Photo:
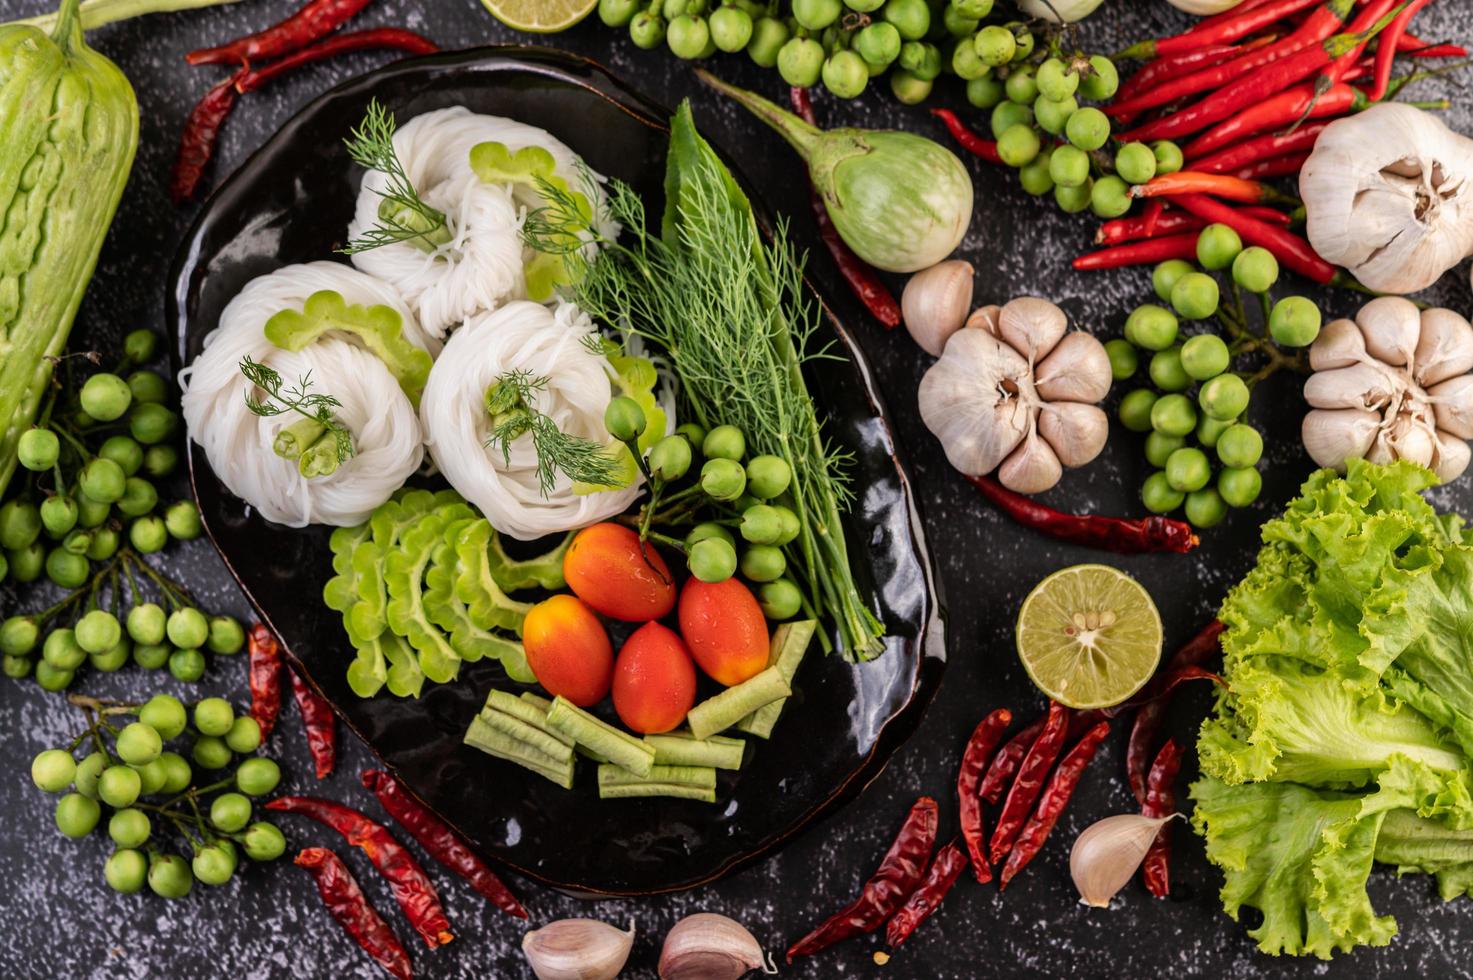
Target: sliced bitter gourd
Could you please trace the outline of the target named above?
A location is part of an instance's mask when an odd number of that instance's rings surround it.
[[[500,538],[488,524],[486,530],[487,552],[493,578],[503,591],[509,593],[539,587],[553,591],[564,588],[566,583],[563,573],[563,559],[574,537],[574,532],[569,532],[557,546],[544,554],[525,560],[512,559],[503,549]]]
[[[384,565],[389,600],[386,612],[389,626],[397,635],[404,637],[419,655],[420,667],[426,678],[437,683],[451,682],[458,674],[461,659],[451,646],[446,636],[431,622],[424,605],[424,575],[432,560],[435,547],[440,543],[446,525],[452,521],[475,516],[467,504],[460,503],[437,509],[424,515],[412,525],[402,531],[399,546],[386,555]]]
[[[454,584],[455,595],[468,609],[471,622],[481,630],[503,629],[521,633],[523,621],[532,605],[514,600],[507,596],[494,573],[491,546],[495,534],[488,521],[482,519],[468,523],[460,528],[454,539],[454,547],[458,562],[458,572]],[[561,575],[561,559],[557,566]]]
[[[352,633],[348,612],[359,599],[357,591],[357,576],[352,567],[352,556],[357,547],[367,540],[372,530],[366,522],[353,527],[341,527],[334,530],[330,538],[329,544],[332,555],[332,567],[335,574],[324,586],[323,597],[325,604],[331,609],[343,614],[345,629]]]
[[[402,697],[419,697],[425,678],[417,654],[402,637],[386,631],[380,639],[383,654],[387,661],[386,685],[391,694]]]
[[[432,562],[424,577],[424,605],[430,620],[448,634],[451,648],[465,661],[472,662],[485,658],[497,659],[513,680],[524,683],[534,682],[535,678],[527,664],[522,645],[514,639],[482,628],[471,617],[469,609],[456,593],[455,586],[458,568],[457,550],[453,542],[471,521],[458,521],[448,526],[434,552]]]

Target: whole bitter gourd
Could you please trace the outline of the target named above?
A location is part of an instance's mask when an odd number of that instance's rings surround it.
[[[137,103],[129,81],[115,64],[85,45],[78,10],[80,0],[63,0],[52,34],[28,25],[0,26],[0,222],[0,425],[0,496],[16,468],[17,439],[34,421],[48,387],[55,357],[61,353],[125,185],[137,147],[139,122]]]

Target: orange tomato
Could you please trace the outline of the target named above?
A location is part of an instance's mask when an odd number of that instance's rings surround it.
[[[769,637],[766,621],[757,600],[742,582],[734,578],[717,583],[706,583],[692,577],[684,586],[680,599],[678,616],[681,633],[696,662],[705,673],[723,685],[732,686],[748,679],[768,667]]]
[[[659,623],[649,622],[628,637],[619,652],[613,675],[613,704],[620,718],[631,730],[644,734],[669,732],[681,724],[694,704],[696,693],[696,671],[689,652],[678,634]]]
[[[588,707],[601,701],[610,691],[613,668],[612,646],[605,628],[593,611],[573,595],[555,595],[535,605],[528,613],[524,621],[523,642],[528,664],[539,682],[550,694],[562,696],[580,707]]]
[[[648,622],[668,615],[676,603],[676,588],[668,567],[653,544],[647,543],[643,549],[637,533],[628,527],[612,523],[599,523],[577,533],[564,559],[564,574],[569,587],[577,596],[599,613],[614,619],[632,622]]]

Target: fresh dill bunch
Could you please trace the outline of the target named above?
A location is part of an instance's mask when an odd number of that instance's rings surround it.
[[[575,482],[600,487],[620,486],[623,479],[618,461],[605,446],[589,439],[562,432],[551,418],[537,410],[534,404],[535,393],[545,390],[550,380],[523,369],[500,374],[485,392],[485,407],[492,420],[493,429],[485,444],[488,448],[501,447],[505,463],[509,464],[512,444],[526,434],[530,434],[536,456],[540,492],[545,499],[553,493],[558,472]]]
[[[246,405],[251,412],[260,417],[272,417],[293,412],[320,425],[324,435],[331,436],[333,443],[331,456],[326,469],[318,471],[315,475],[325,475],[355,455],[351,432],[336,416],[335,410],[342,407],[341,400],[330,394],[312,392],[313,383],[310,371],[299,378],[296,387],[286,388],[279,372],[247,355],[240,363],[240,371],[253,388],[265,392],[266,399],[253,398],[250,388],[245,393]]]
[[[394,118],[375,97],[370,102],[362,121],[345,142],[350,157],[361,166],[384,174],[388,179],[387,188],[379,192],[382,199],[378,209],[379,223],[338,251],[344,254],[355,254],[400,242],[409,242],[428,253],[451,239],[446,215],[423,201],[409,179],[392,143],[397,124]]]

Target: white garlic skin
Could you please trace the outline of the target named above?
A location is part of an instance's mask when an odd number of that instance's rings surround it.
[[[918,345],[933,357],[939,357],[949,337],[964,327],[972,302],[974,270],[970,263],[959,260],[948,260],[914,274],[907,282],[901,297],[902,318],[907,330]]]
[[[1451,130],[1437,116],[1404,103],[1385,102],[1328,124],[1300,173],[1300,193],[1307,210],[1306,230],[1310,242],[1322,258],[1345,268],[1371,290],[1404,295],[1428,287],[1473,251],[1473,141]]]
[[[1069,333],[1067,317],[1057,306],[1042,299],[1023,296],[1001,307],[982,307],[968,316],[965,327],[950,336],[939,360],[926,372],[918,389],[921,418],[941,443],[950,464],[969,476],[982,476],[997,470],[998,481],[1018,493],[1041,493],[1057,484],[1065,467],[1081,466],[1093,460],[1103,448],[1108,432],[1108,418],[1095,404],[1108,393],[1112,379],[1108,355],[1099,340],[1084,332]]]

